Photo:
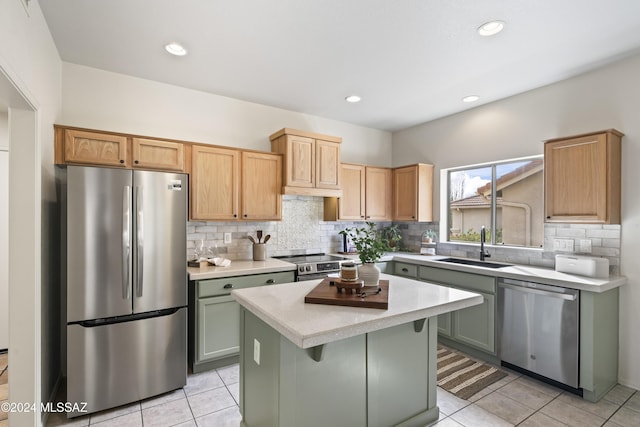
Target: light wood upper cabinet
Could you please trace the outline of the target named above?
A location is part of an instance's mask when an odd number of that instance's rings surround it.
[[[281,220],[282,216],[281,210],[282,202],[281,190],[282,182],[282,156],[276,154],[249,152],[242,152],[242,176],[241,193],[242,219],[249,220]]]
[[[324,221],[346,220],[390,221],[392,217],[391,203],[392,179],[392,168],[372,167],[363,165],[343,163],[341,166],[342,198],[325,198],[324,213]]]
[[[366,181],[365,204],[366,219],[373,221],[392,221],[392,168],[373,167],[367,166],[365,171]]]
[[[56,139],[63,143],[56,146],[56,159],[58,163],[83,164],[90,164],[103,166],[120,167],[124,168],[130,166],[128,159],[127,140],[126,136],[70,129],[56,129]]]
[[[329,197],[333,196],[338,197],[342,194],[340,172],[340,148],[341,138],[304,131],[284,128],[270,136],[272,151],[283,155],[283,181],[282,194],[325,196]]]
[[[417,164],[393,169],[393,221],[408,221],[431,222],[433,219],[433,165],[425,164]]]
[[[185,166],[184,144],[180,143],[153,139],[136,138],[132,138],[132,155],[134,168],[168,170],[182,172]]]
[[[621,220],[620,215],[621,187],[621,139],[623,134],[616,130],[608,130],[600,132],[546,141],[544,146],[545,216],[545,222],[610,223],[619,224]]]
[[[225,221],[239,219],[238,198],[240,175],[240,151],[236,150],[195,145],[192,148],[192,169],[190,179],[190,219],[197,220]]]

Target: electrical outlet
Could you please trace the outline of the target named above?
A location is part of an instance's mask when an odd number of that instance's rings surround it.
[[[572,239],[554,239],[553,242],[553,250],[556,251],[569,252],[573,252],[574,250],[574,240]]]
[[[225,232],[224,235],[224,243],[227,244],[231,244],[232,242],[232,234],[229,232]]]
[[[256,364],[259,365],[260,365],[260,343],[258,340],[254,338],[254,353],[253,357]]]

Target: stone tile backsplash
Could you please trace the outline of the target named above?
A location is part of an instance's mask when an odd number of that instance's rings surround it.
[[[331,222],[323,221],[323,198],[307,196],[283,196],[282,212],[283,220],[276,222],[189,222],[187,249],[189,260],[193,257],[194,247],[202,241],[205,247],[210,247],[219,255],[233,260],[252,259],[252,247],[247,235],[256,236],[256,230],[262,230],[265,237],[268,233],[272,236],[267,244],[267,256],[281,256],[310,253],[333,253],[342,251],[342,237],[337,233],[347,227],[362,226],[363,222]],[[506,247],[492,247],[488,248],[492,261],[503,262],[554,268],[556,253],[580,253],[581,244],[586,240],[590,241],[592,252],[584,255],[605,257],[609,259],[611,274],[619,275],[621,239],[621,225],[575,224],[544,224],[544,246],[542,250],[528,248]],[[401,251],[420,252],[423,233],[428,230],[437,236],[437,254],[441,255],[474,258],[479,258],[479,249],[477,244],[439,242],[439,226],[438,222],[420,223],[402,223],[397,223],[402,234]],[[554,239],[573,240],[574,252],[554,251]],[[224,234],[227,232],[231,233],[232,240],[231,244],[224,244]],[[392,223],[379,223],[380,228]]]

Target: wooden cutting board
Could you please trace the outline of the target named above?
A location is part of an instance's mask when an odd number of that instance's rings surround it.
[[[376,294],[377,288],[373,287],[366,287],[362,290],[367,294],[363,299],[358,292],[357,294],[344,290],[340,293],[337,292],[336,286],[330,284],[332,278],[326,278],[305,296],[305,303],[345,306],[347,306],[384,309],[388,309],[389,285],[389,280],[379,280],[379,287],[382,291]]]

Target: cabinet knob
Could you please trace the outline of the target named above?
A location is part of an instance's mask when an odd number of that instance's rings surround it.
[[[139,161],[137,160],[134,161],[135,164],[139,164]]]
[[[121,159],[119,162],[122,164],[126,163],[125,162],[125,161]]]
[[[415,216],[412,216],[412,219],[415,219]]]
[[[233,288],[233,284],[229,283],[230,284],[225,284],[223,288],[225,289],[229,289]]]
[[[246,218],[248,215],[246,214],[242,215]]]
[[[404,267],[406,268],[402,268],[403,273],[404,272],[408,272],[408,268]]]
[[[363,215],[359,216],[362,218],[365,218],[365,216]]]
[[[268,284],[274,284],[275,282],[275,280],[273,279],[269,279],[265,282]]]
[[[236,218],[237,218],[237,214],[234,214],[233,217]]]
[[[551,216],[548,216],[545,218],[550,219],[551,219]]]

